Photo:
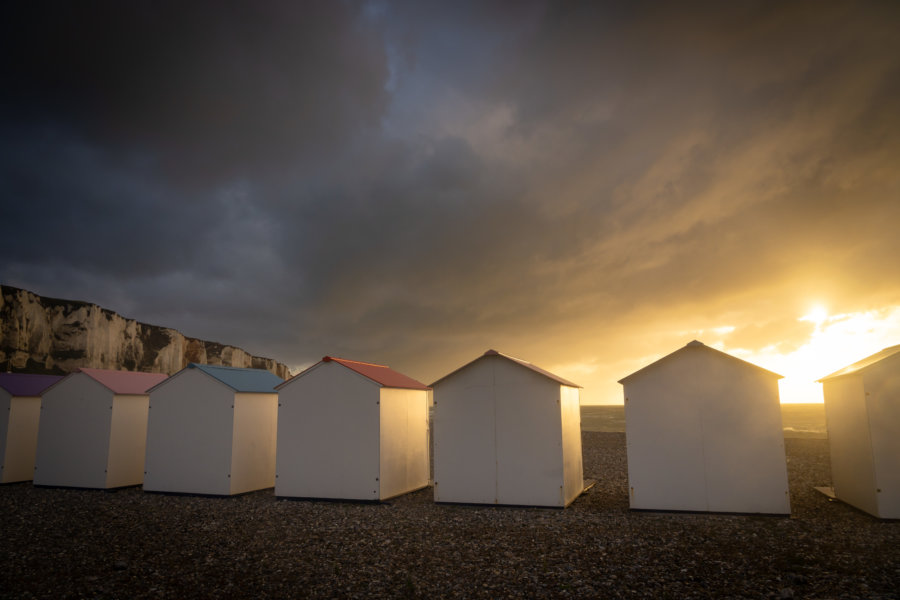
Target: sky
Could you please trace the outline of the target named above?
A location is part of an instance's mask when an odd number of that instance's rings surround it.
[[[583,386],[582,403],[622,403],[619,379],[695,339],[783,375],[782,401],[821,401],[818,378],[900,340],[900,2],[879,2],[427,2],[17,1],[4,2],[0,30],[0,282],[47,296],[91,301],[125,316],[277,359],[298,370],[328,355],[385,364],[428,384],[491,348],[535,363]]]

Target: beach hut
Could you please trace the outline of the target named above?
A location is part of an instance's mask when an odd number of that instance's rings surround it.
[[[143,481],[144,460],[148,407],[147,390],[168,377],[164,374],[81,368],[46,389],[43,395],[33,481],[35,485],[94,488],[104,489],[138,485]]]
[[[434,498],[435,502],[565,507],[584,490],[580,421],[580,386],[537,367],[529,362],[489,350],[481,356],[433,383],[434,411]]]
[[[15,373],[0,373],[0,483],[8,483],[32,480],[33,476],[41,405],[41,395],[46,388],[62,379],[62,376]]]
[[[273,487],[275,480],[277,397],[274,387],[283,382],[281,378],[265,370],[192,364],[150,390],[150,413],[147,434],[147,450],[144,483],[144,491],[184,493],[226,496]]]
[[[628,472],[631,509],[654,510],[778,514],[790,514],[790,506],[778,385],[779,375],[698,342],[693,342],[620,380],[624,387]]]
[[[426,487],[429,482],[429,468],[427,386],[386,366],[325,356],[321,361],[279,386],[276,496],[364,500],[382,500]]]
[[[878,518],[900,519],[900,344],[886,349],[822,378],[831,461],[833,496]]]

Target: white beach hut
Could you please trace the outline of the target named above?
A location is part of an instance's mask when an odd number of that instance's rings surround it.
[[[284,381],[266,370],[192,364],[150,390],[150,413],[147,434],[147,450],[144,483],[144,491],[221,495],[230,495],[274,487],[277,420],[277,394],[273,388]]]
[[[631,509],[772,514],[790,514],[790,504],[778,386],[781,376],[693,340],[685,346],[621,380],[624,387],[630,505]]]
[[[834,497],[879,518],[900,519],[900,344],[886,349],[822,378],[831,461],[831,469]]]
[[[0,483],[8,483],[33,480],[33,476],[41,405],[41,395],[45,389],[62,379],[62,376],[15,373],[0,373]]]
[[[144,460],[148,407],[148,389],[166,379],[166,374],[81,368],[46,389],[43,395],[33,481],[35,485],[94,488],[104,489],[138,485],[143,481]]]
[[[526,361],[489,350],[480,357],[434,382],[434,498],[436,502],[566,507],[584,490],[580,420],[580,386],[541,369]]]
[[[426,487],[429,482],[429,468],[427,386],[386,366],[326,356],[318,363],[279,386],[276,496],[360,500],[382,500]]]

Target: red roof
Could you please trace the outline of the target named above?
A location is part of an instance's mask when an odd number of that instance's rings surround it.
[[[423,390],[431,389],[424,384],[414,379],[396,371],[384,365],[355,361],[328,356],[324,356],[321,362],[335,362],[362,375],[384,387]]]
[[[582,386],[560,377],[533,364],[525,360],[510,356],[492,349],[488,349],[483,355],[442,377],[433,383],[432,386],[458,372],[472,364],[487,357],[491,357],[495,356],[503,358],[526,368],[541,375],[568,387],[581,388]]]
[[[109,370],[90,368],[80,368],[76,371],[85,374],[102,384],[116,394],[132,394],[143,395],[150,388],[160,383],[169,376],[161,373],[149,373]]]

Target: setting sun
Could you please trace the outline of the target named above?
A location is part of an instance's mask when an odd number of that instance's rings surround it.
[[[815,381],[832,372],[894,344],[900,339],[900,307],[890,307],[885,309],[851,313],[828,315],[823,306],[817,305],[797,320],[814,323],[815,328],[806,342],[790,353],[778,353],[773,346],[754,353],[742,353],[741,357],[784,375],[780,383],[781,403],[822,402],[821,384]]]
[[[818,326],[827,320],[828,316],[827,309],[821,305],[814,305],[808,313],[802,317],[799,318],[800,321],[808,321],[813,323]]]

